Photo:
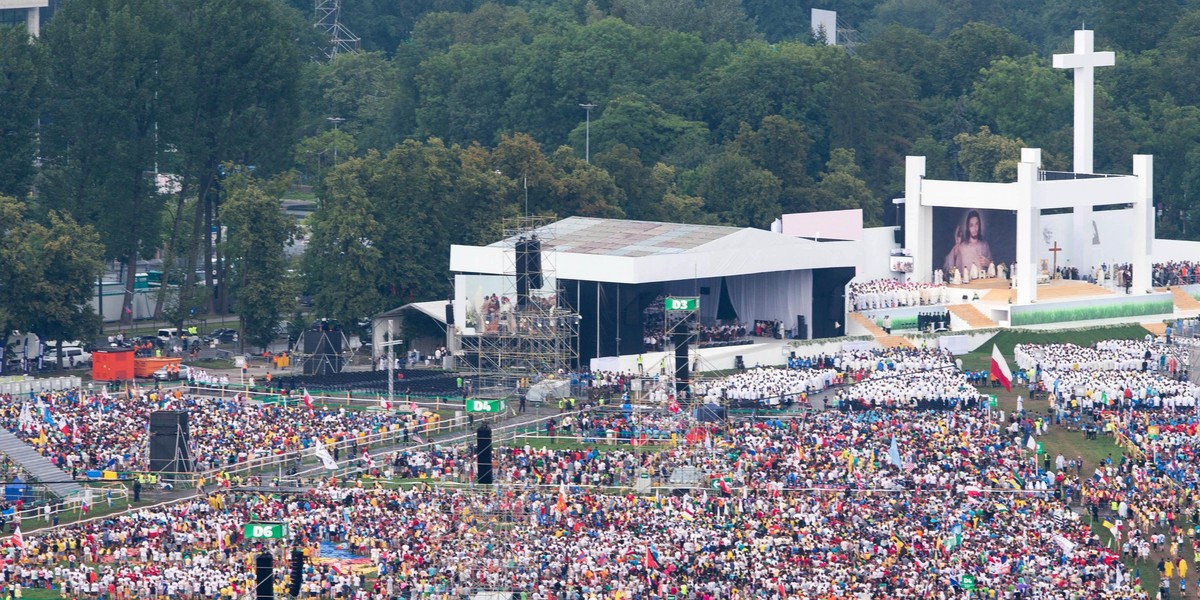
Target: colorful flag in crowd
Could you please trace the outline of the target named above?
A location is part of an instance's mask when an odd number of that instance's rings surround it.
[[[991,363],[991,375],[999,381],[1007,391],[1011,391],[1011,386],[1012,374],[1007,362],[997,345],[993,344],[992,358]]]
[[[312,398],[306,388],[305,388],[302,395],[302,399],[305,405],[311,413],[314,411],[313,405]]]
[[[15,527],[14,532],[12,536],[12,540],[14,545],[19,548],[24,548],[23,536],[20,529],[19,525]]]
[[[379,404],[382,409],[387,410],[391,410],[392,407],[390,402],[385,397],[381,396],[379,398]]]
[[[902,463],[896,438],[893,435],[888,453],[888,463],[898,468],[902,467]]]

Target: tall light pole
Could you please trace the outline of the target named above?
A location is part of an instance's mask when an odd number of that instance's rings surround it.
[[[339,129],[339,124],[345,121],[345,119],[340,117],[335,116],[327,117],[327,119],[334,127],[335,131]],[[334,160],[335,168],[337,165],[337,142],[335,139],[333,148],[334,154]]]
[[[580,107],[584,109],[586,113],[585,144],[585,162],[590,163],[590,111],[598,106],[590,102],[579,104]]]

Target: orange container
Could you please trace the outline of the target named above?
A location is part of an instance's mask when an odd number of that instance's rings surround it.
[[[174,364],[181,364],[182,358],[157,358],[151,357],[149,358],[138,358],[134,359],[134,373],[136,377],[148,378],[153,376],[154,372],[167,365]]]
[[[133,379],[135,375],[135,368],[134,349],[98,349],[93,352],[92,359],[92,379],[98,381],[128,381]]]

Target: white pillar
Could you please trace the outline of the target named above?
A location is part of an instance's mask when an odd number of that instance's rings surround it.
[[[1014,208],[1017,214],[1016,232],[1017,292],[1016,304],[1028,304],[1036,302],[1037,296],[1036,284],[1039,271],[1034,252],[1034,236],[1038,221],[1038,209],[1034,207],[1033,198],[1034,186],[1037,180],[1037,163],[1023,162],[1018,164],[1017,183],[1014,195]]]
[[[926,173],[926,158],[922,156],[907,156],[906,160],[905,181],[905,233],[904,246],[911,254],[914,260],[913,280],[925,282],[931,281],[933,269],[932,254],[932,208],[921,204],[922,181]]]
[[[1133,236],[1132,260],[1133,276],[1131,289],[1133,293],[1145,293],[1151,289],[1151,259],[1155,230],[1153,192],[1153,157],[1149,155],[1133,155],[1133,173],[1137,180],[1137,190],[1134,197],[1132,232]]]
[[[36,7],[27,8],[26,22],[27,32],[31,37],[38,37],[40,33],[40,9]]]

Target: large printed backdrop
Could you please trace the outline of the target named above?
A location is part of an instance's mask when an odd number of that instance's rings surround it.
[[[981,238],[989,244],[992,262],[997,265],[1004,263],[1010,272],[1016,256],[1016,212],[1006,210],[933,207],[932,270],[942,269],[955,244],[955,229],[960,228],[965,237],[967,229],[966,223],[968,214],[972,211],[979,213],[982,223]],[[946,271],[945,276],[949,277],[950,273]]]

